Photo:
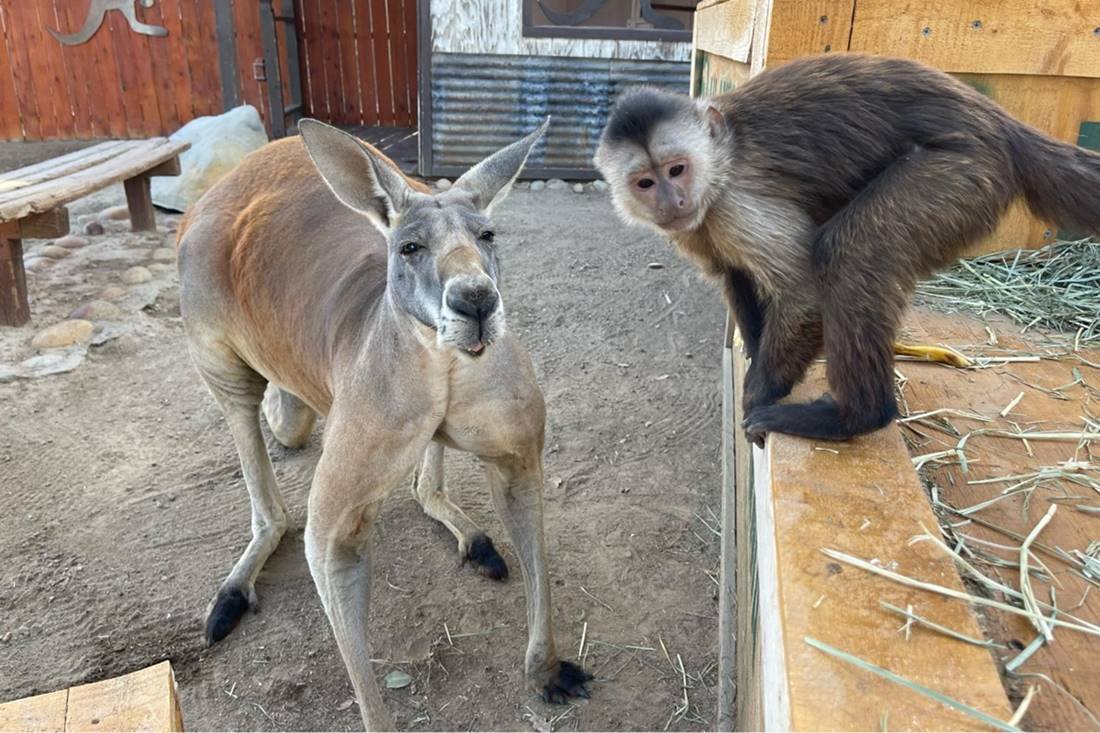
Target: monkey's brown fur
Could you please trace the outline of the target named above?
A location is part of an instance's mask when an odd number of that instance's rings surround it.
[[[705,212],[697,229],[669,232],[678,247],[721,283],[745,339],[751,365],[745,382],[746,430],[757,441],[770,431],[838,441],[882,427],[896,417],[892,342],[902,313],[918,279],[953,262],[970,244],[991,233],[1008,206],[1021,195],[1035,214],[1049,221],[1100,232],[1100,155],[1056,140],[1016,120],[989,99],[947,75],[911,61],[833,53],[795,61],[763,73],[732,93],[700,102],[648,89],[624,95],[612,113],[596,160],[614,188],[625,158],[613,154],[624,147],[652,157],[653,135],[671,136],[671,122],[682,128],[685,118],[706,129],[708,104],[722,113],[711,125],[712,149],[722,151],[697,202]],[[812,403],[780,404],[824,345],[830,394]],[[638,216],[621,183],[615,192],[620,210]]]

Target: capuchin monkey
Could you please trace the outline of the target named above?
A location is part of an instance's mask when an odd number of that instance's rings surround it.
[[[830,54],[793,61],[759,75],[730,94],[699,100],[643,87],[623,94],[612,111],[595,156],[622,219],[650,226],[666,236],[720,286],[737,321],[750,362],[743,393],[746,434],[759,445],[770,431],[826,440],[843,440],[880,428],[896,418],[892,340],[917,281],[954,262],[967,247],[992,232],[1009,205],[1020,196],[1039,218],[1090,232],[1100,232],[1100,155],[1054,139],[1016,120],[988,98],[946,74],[911,61],[846,54]],[[829,393],[810,403],[780,404],[824,347]]]

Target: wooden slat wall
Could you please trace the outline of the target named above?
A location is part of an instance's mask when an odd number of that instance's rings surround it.
[[[416,0],[298,0],[297,13],[303,73],[303,95],[306,114],[340,125],[414,126],[417,122],[416,93]]]
[[[79,29],[87,15],[89,0],[0,0],[0,140],[100,139],[168,135],[193,118],[223,112],[213,0],[157,0],[148,10],[136,2],[138,20],[167,28],[168,37],[158,38],[133,33],[121,12],[109,10],[98,32],[84,44],[66,47],[48,34],[47,27],[69,34]],[[237,33],[238,89],[240,100],[257,108],[266,122],[269,116],[266,82],[254,79],[254,62],[263,57],[257,0],[232,0]],[[335,6],[339,0],[326,0]]]

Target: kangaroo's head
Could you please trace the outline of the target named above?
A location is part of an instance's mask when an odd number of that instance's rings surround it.
[[[419,192],[388,158],[350,135],[315,120],[303,120],[298,124],[307,149],[322,177],[342,203],[365,216],[388,239],[388,287],[398,307],[436,332],[438,345],[454,347],[471,356],[477,356],[504,332],[504,311],[499,292],[495,234],[490,215],[493,207],[505,197],[532,149],[548,127],[549,119],[527,136],[488,157],[461,176],[449,190],[436,194]]]

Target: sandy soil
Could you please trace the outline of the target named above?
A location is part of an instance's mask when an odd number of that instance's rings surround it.
[[[497,213],[509,323],[532,352],[548,402],[546,512],[556,631],[561,648],[574,657],[586,622],[585,665],[596,674],[591,699],[555,708],[523,692],[524,600],[520,582],[495,583],[458,564],[452,537],[420,511],[408,490],[394,491],[383,511],[369,631],[382,675],[396,668],[414,677],[411,686],[384,692],[400,727],[416,729],[703,729],[713,720],[717,634],[715,569],[719,542],[706,525],[719,507],[719,374],[722,315],[719,298],[658,239],[620,226],[604,194],[520,190]],[[0,701],[112,676],[170,658],[178,677],[188,729],[357,729],[360,724],[348,681],[303,559],[301,527],[321,426],[306,449],[291,452],[268,440],[294,524],[258,581],[262,610],[215,648],[203,647],[203,609],[249,537],[248,502],[235,452],[220,414],[189,363],[179,317],[176,277],[153,253],[171,242],[171,233],[132,235],[117,221],[87,246],[31,276],[33,323],[22,329],[0,329],[0,361],[9,365],[33,355],[30,338],[112,284],[131,266],[153,264],[153,281],[130,288],[117,303],[123,312],[106,323],[108,337],[71,373],[0,384]],[[449,482],[465,509],[494,537],[506,560],[516,566],[473,460],[453,453],[448,460]],[[74,205],[74,220],[122,200],[114,190]],[[31,257],[47,243],[28,242]],[[690,708],[676,717],[686,693]]]

